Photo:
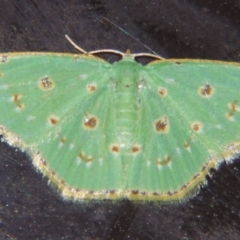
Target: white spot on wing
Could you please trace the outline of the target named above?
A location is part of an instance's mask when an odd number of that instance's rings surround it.
[[[90,161],[86,163],[86,166],[89,168],[91,166],[92,162],[93,161]]]
[[[5,90],[9,88],[10,87],[6,84],[4,84],[0,86],[0,89]]]
[[[79,160],[79,156],[78,158],[77,156],[76,163],[78,167],[81,163],[80,158]]]
[[[140,81],[137,86],[139,90],[143,89],[145,85],[144,81]]]
[[[99,160],[99,165],[102,165],[103,161],[103,158],[99,158],[98,162]]]
[[[166,165],[172,170],[172,162],[170,162]]]
[[[158,164],[157,166],[159,170],[162,170],[162,165]]]
[[[177,154],[181,155],[181,150],[179,147],[177,148],[176,149]]]
[[[150,167],[151,163],[150,159],[149,161],[148,159],[147,161],[146,164],[147,162],[147,167]]]
[[[227,118],[229,119],[227,120],[234,122],[235,120],[236,119],[232,116],[231,116]]]
[[[191,149],[190,146],[185,149],[190,153],[191,153]]]
[[[176,83],[174,79],[172,78],[167,78],[166,77],[165,82],[171,84],[175,84]]]
[[[86,77],[89,75],[85,74],[81,74],[80,76],[79,74],[80,79],[84,80],[88,78]]]
[[[22,109],[17,107],[16,106],[15,111],[19,113],[19,111],[20,113]]]
[[[27,117],[27,121],[31,121],[35,119],[35,118],[36,117],[31,115]]]

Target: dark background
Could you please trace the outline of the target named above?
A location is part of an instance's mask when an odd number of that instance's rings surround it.
[[[78,52],[65,38],[63,34],[69,34],[75,42],[88,51],[105,48],[111,48],[123,51],[130,48],[132,52],[149,52],[153,51],[166,58],[190,58],[211,59],[240,62],[240,0],[234,0],[134,0],[33,0],[0,0],[0,52],[27,51]],[[31,160],[23,153],[9,146],[5,143],[0,143],[0,239],[156,239],[240,239],[240,160],[236,160],[230,164],[223,163],[218,171],[212,170],[208,177],[208,186],[202,187],[198,195],[187,201],[176,204],[165,205],[153,203],[138,204],[123,200],[116,203],[106,202],[75,203],[63,201],[59,195],[49,186],[47,180],[32,167]]]

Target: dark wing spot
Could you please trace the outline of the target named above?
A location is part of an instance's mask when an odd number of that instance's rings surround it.
[[[228,112],[226,115],[227,119],[231,119],[238,110],[237,101],[235,101],[233,102],[228,104],[229,111]]]
[[[16,102],[20,100],[21,96],[18,94],[14,94],[13,99],[14,102]]]
[[[193,180],[197,179],[200,175],[201,174],[197,174],[193,176],[192,180]]]
[[[97,119],[94,117],[87,118],[89,117],[85,118],[84,122],[84,126],[89,129],[94,129],[97,125]]]
[[[84,153],[80,152],[78,155],[79,160],[84,161],[87,165],[87,163],[91,163],[93,160],[92,156],[85,156]]]
[[[159,91],[158,91],[161,97],[166,97],[167,95],[167,89],[163,88],[159,88]]]
[[[174,195],[175,194],[179,192],[177,191],[169,191],[166,193],[170,196]]]
[[[79,153],[78,156],[81,160],[84,160],[84,154],[83,153]]]
[[[212,96],[214,92],[214,88],[208,83],[204,84],[206,85],[200,87],[198,91],[199,94],[203,97],[208,98],[206,97],[210,97]]]
[[[52,125],[56,125],[58,121],[57,119],[51,118],[50,117],[50,121]]]
[[[139,152],[140,152],[140,148],[139,145],[134,145],[131,150],[133,154],[135,154]]]
[[[155,121],[155,130],[160,133],[166,133],[168,131],[169,127],[169,125],[168,120],[166,116],[164,116],[164,117]]]
[[[58,118],[55,116],[51,116],[50,118],[49,116],[49,121],[51,125],[55,125],[59,122],[59,118]]]
[[[233,102],[228,104],[228,108],[229,107],[231,111],[236,112],[238,108],[237,105],[237,101],[235,101]]]
[[[130,192],[134,195],[140,194],[139,193],[139,191],[137,190],[133,190]]]
[[[201,132],[202,128],[202,123],[198,122],[195,122],[191,124],[191,127],[193,131],[197,133]]]
[[[53,80],[51,80],[48,76],[44,76],[46,77],[41,78],[39,82],[39,85],[40,89],[45,90],[50,90],[54,88],[54,84]]]
[[[45,160],[41,158],[40,160],[43,165],[43,166],[47,166],[47,164]]]
[[[181,191],[187,188],[188,184],[185,184],[180,188],[180,192]]]
[[[202,167],[201,172],[204,172],[206,170],[207,166],[206,164]]]
[[[163,159],[165,160],[159,160],[157,161],[157,165],[161,166],[169,164],[171,160],[170,156],[167,156]]]
[[[119,152],[119,147],[114,145],[113,147],[112,145],[111,151],[117,153]]]
[[[166,158],[165,156],[165,160],[164,158],[166,164],[170,163],[171,159],[168,155]]]
[[[199,125],[195,124],[193,127],[194,132],[195,131],[199,131],[199,127],[200,129]]]
[[[96,91],[96,86],[94,85],[88,85],[87,88],[88,92],[91,93],[95,91]]]
[[[90,156],[86,158],[86,161],[87,163],[92,162],[93,158],[92,160],[92,156],[91,158]]]
[[[67,186],[65,181],[61,179],[60,182],[65,188]]]
[[[90,195],[94,194],[94,191],[93,190],[89,190],[85,192],[88,192],[86,193]]]
[[[63,144],[66,142],[66,138],[62,136],[60,132],[57,133],[57,134],[59,137],[60,144]],[[61,146],[62,145],[60,145],[60,146]]]
[[[21,99],[21,95],[19,94],[14,94],[13,99],[13,101],[16,105],[18,109],[23,109],[24,108],[24,104],[20,101]]]
[[[190,142],[186,142],[185,141],[184,146],[186,149],[190,149]]]
[[[157,163],[157,165],[163,165],[162,161],[158,160]]]
[[[49,169],[49,171],[54,177],[56,174],[53,170]]]

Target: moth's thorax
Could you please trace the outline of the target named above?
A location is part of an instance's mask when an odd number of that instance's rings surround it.
[[[118,61],[120,62],[115,63],[113,70],[115,73],[115,80],[125,86],[130,86],[134,84],[139,81],[139,74],[143,68],[143,66],[138,63],[133,59],[129,57],[126,57],[122,59],[124,60]]]
[[[140,74],[142,66],[132,60],[133,61],[128,61],[124,59],[120,62],[116,63],[115,68],[116,66],[116,74],[114,77],[115,86],[114,97],[114,111],[116,122],[116,130],[118,141],[121,146],[125,148],[131,148],[134,141],[133,136],[134,136],[134,132],[138,123],[139,99],[138,86],[140,79]]]

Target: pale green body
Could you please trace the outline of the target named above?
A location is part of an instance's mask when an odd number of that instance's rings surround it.
[[[210,157],[220,160],[225,147],[240,140],[240,115],[237,109],[231,118],[226,117],[231,111],[228,104],[233,103],[237,106],[240,101],[240,65],[206,61],[180,61],[180,65],[173,61],[161,61],[145,66],[141,66],[128,56],[113,65],[95,58],[68,55],[26,54],[8,56],[8,61],[0,63],[0,124],[8,131],[17,135],[34,152],[39,151],[49,167],[53,171],[71,187],[86,190],[134,190],[150,192],[166,193],[170,191],[178,191],[182,186],[190,181],[194,175],[200,173],[203,166]],[[165,116],[167,120],[167,132],[156,132],[155,122]],[[83,123],[86,116],[95,116],[97,120],[97,126],[92,129],[84,128]],[[39,87],[39,80],[46,76],[53,81],[54,87],[46,90]],[[202,130],[197,134],[190,126],[195,122],[202,122]],[[215,89],[209,98],[203,95],[208,89],[208,83]],[[48,122],[49,116],[55,116],[59,120],[57,124],[53,126]],[[95,91],[89,93],[87,85],[96,86]],[[205,91],[202,96],[198,89],[202,86]],[[163,97],[158,92],[162,89],[166,90]],[[18,103],[25,105],[22,109],[18,109]],[[112,151],[112,146],[116,146],[118,151]],[[138,146],[136,153],[132,150],[134,146]],[[20,100],[16,100],[20,94]]]

